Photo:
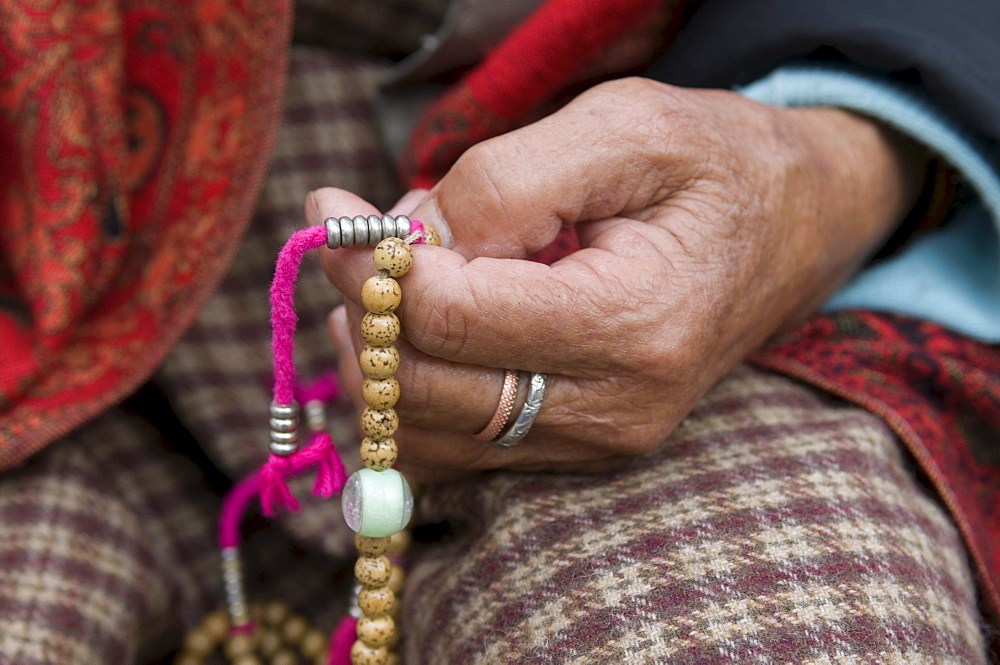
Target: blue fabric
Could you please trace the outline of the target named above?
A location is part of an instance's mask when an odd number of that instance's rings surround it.
[[[844,108],[872,117],[901,131],[947,160],[963,177],[979,198],[976,204],[963,209],[946,225],[915,239],[894,256],[862,271],[826,304],[824,310],[862,308],[903,313],[935,321],[984,342],[1000,343],[1000,172],[980,154],[973,139],[943,117],[928,102],[899,83],[854,71],[819,65],[797,65],[783,68],[738,91],[751,98],[776,106],[828,106]]]

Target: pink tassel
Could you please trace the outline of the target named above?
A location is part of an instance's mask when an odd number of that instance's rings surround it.
[[[295,388],[295,398],[299,403],[304,405],[311,401],[317,400],[323,402],[331,402],[335,401],[340,397],[341,389],[335,373],[331,371],[321,376],[315,381],[305,386],[297,385]]]
[[[327,498],[340,491],[347,479],[346,471],[342,461],[336,451],[331,438],[329,434],[321,432],[314,435],[313,442],[310,447],[314,449],[317,456],[317,475],[313,490],[314,495]]]
[[[331,636],[328,665],[351,665],[350,654],[351,648],[356,638],[356,620],[348,614],[340,623],[334,632]]]
[[[284,457],[271,454],[259,473],[260,501],[264,514],[270,517],[275,515],[277,510],[283,508],[293,512],[299,511],[300,506],[287,485],[287,479],[293,475],[291,458],[295,456]]]

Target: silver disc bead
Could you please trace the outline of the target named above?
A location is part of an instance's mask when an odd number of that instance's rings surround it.
[[[342,217],[338,220],[341,232],[341,247],[349,247],[353,246],[353,223],[350,217]]]
[[[299,404],[294,399],[290,403],[284,404],[272,401],[269,407],[270,417],[278,419],[298,419],[300,410]]]
[[[389,215],[384,215],[381,219],[381,232],[379,242],[384,239],[390,237],[394,237],[394,234],[396,226],[396,219]]]
[[[400,215],[395,218],[396,226],[396,232],[393,236],[404,239],[411,234],[411,226],[410,219],[404,215]]]
[[[334,249],[340,248],[341,244],[341,237],[339,221],[336,217],[329,217],[324,220],[324,225],[326,229],[326,243],[329,248]]]
[[[369,241],[369,231],[367,219],[363,216],[354,216],[352,221],[353,225],[354,245],[359,247],[367,245]]]

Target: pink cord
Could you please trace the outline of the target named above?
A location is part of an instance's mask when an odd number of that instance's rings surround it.
[[[340,623],[334,632],[331,636],[328,665],[351,665],[350,654],[351,648],[356,638],[356,630],[357,620],[348,614]]]
[[[259,493],[259,471],[251,474],[232,487],[223,499],[219,523],[218,540],[221,549],[239,546],[240,542],[239,527],[244,511],[250,503]]]
[[[324,226],[315,226],[298,231],[291,236],[279,254],[270,293],[272,336],[272,345],[274,364],[274,400],[280,404],[291,404],[294,395],[295,371],[293,356],[294,335],[297,322],[297,316],[294,306],[294,290],[302,259],[307,251],[323,246],[326,242],[326,232]]]
[[[291,236],[279,254],[270,293],[273,361],[274,365],[274,401],[279,404],[290,404],[295,396],[294,336],[297,320],[294,304],[294,290],[302,259],[307,251],[326,245],[326,230],[324,226],[314,226],[297,232]],[[259,492],[263,513],[272,517],[280,507],[297,512],[299,504],[287,486],[287,478],[314,466],[319,467],[313,493],[318,496],[328,497],[339,491],[346,479],[343,465],[328,434],[313,435],[308,447],[286,456],[271,454],[259,474]],[[340,392],[335,382],[325,382],[321,379],[299,395],[328,394]],[[424,225],[417,220],[411,220],[411,232],[419,235],[414,243],[423,243]]]

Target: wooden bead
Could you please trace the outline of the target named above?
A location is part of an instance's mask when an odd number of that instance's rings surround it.
[[[408,530],[404,530],[393,534],[390,538],[388,553],[396,556],[400,556],[406,553],[409,548],[412,541],[412,536]]]
[[[392,312],[398,307],[401,301],[402,293],[399,284],[394,278],[378,275],[370,278],[363,284],[361,296],[363,305],[370,312],[380,314]]]
[[[385,665],[401,665],[402,661],[398,653],[390,652]]]
[[[424,243],[429,245],[440,246],[441,244],[441,238],[438,232],[434,229],[430,227],[424,227]]]
[[[369,345],[383,347],[388,346],[397,340],[401,332],[401,325],[398,317],[394,313],[378,314],[369,312],[364,315],[361,322],[361,328],[362,336]]]
[[[391,467],[396,461],[398,454],[398,448],[393,438],[389,438],[379,441],[368,437],[364,438],[360,447],[360,453],[361,459],[365,466],[376,471],[383,471]]]
[[[262,665],[262,664],[259,658],[252,654],[243,654],[233,659],[232,665]]]
[[[370,537],[359,534],[355,534],[354,538],[356,547],[362,555],[371,556],[381,556],[387,552],[390,542],[390,537]]]
[[[217,641],[205,630],[200,626],[189,631],[184,640],[183,647],[186,651],[203,656],[208,654],[215,648]]]
[[[216,642],[220,642],[227,636],[230,625],[227,610],[219,609],[206,616],[202,623],[203,630],[213,638]]]
[[[298,657],[294,652],[287,649],[283,649],[275,654],[270,660],[270,665],[298,665],[299,661]]]
[[[373,254],[373,261],[376,269],[386,271],[393,277],[400,277],[406,274],[412,266],[413,260],[412,250],[409,244],[399,238],[386,238],[377,245]]]
[[[377,347],[367,346],[361,351],[359,359],[361,370],[368,378],[383,379],[393,376],[398,368],[399,362],[399,353],[395,347]]]
[[[328,641],[323,632],[316,629],[310,629],[302,639],[299,646],[301,652],[308,660],[314,660],[325,655],[328,648]]]
[[[364,614],[371,617],[391,614],[396,603],[396,594],[388,586],[370,589],[362,588],[358,595],[358,605]]]
[[[279,633],[274,630],[265,630],[261,632],[257,647],[258,652],[264,657],[269,658],[279,651],[282,647],[283,641]]]
[[[232,636],[226,641],[224,650],[231,659],[235,659],[240,656],[244,655],[248,655],[252,653],[255,645],[255,641],[252,635],[248,634],[238,634]]]
[[[385,665],[388,659],[389,653],[387,647],[369,647],[360,640],[356,640],[352,646],[350,656],[352,665]]]
[[[363,616],[358,620],[357,627],[357,637],[370,647],[388,646],[394,639],[396,630],[395,623],[391,617],[387,615],[373,617]]]
[[[390,438],[394,434],[398,427],[399,422],[398,417],[394,409],[379,409],[365,408],[360,417],[360,422],[362,430],[367,437],[379,441]]]
[[[366,404],[370,407],[378,409],[382,409],[394,407],[400,396],[400,385],[395,378],[391,377],[384,379],[366,379],[362,385],[362,396]]]
[[[383,555],[375,557],[365,556],[359,557],[355,565],[355,576],[358,582],[365,587],[374,588],[383,587],[390,581],[393,568],[388,558]]]
[[[401,566],[393,566],[391,569],[389,578],[386,584],[387,587],[397,594],[401,593],[403,589],[405,581],[405,574]]]
[[[283,623],[290,613],[290,609],[286,604],[279,601],[272,601],[264,605],[262,615],[264,623],[271,626],[278,626]]]
[[[297,644],[309,630],[309,624],[302,616],[292,616],[286,620],[282,627],[282,636],[288,643]]]

